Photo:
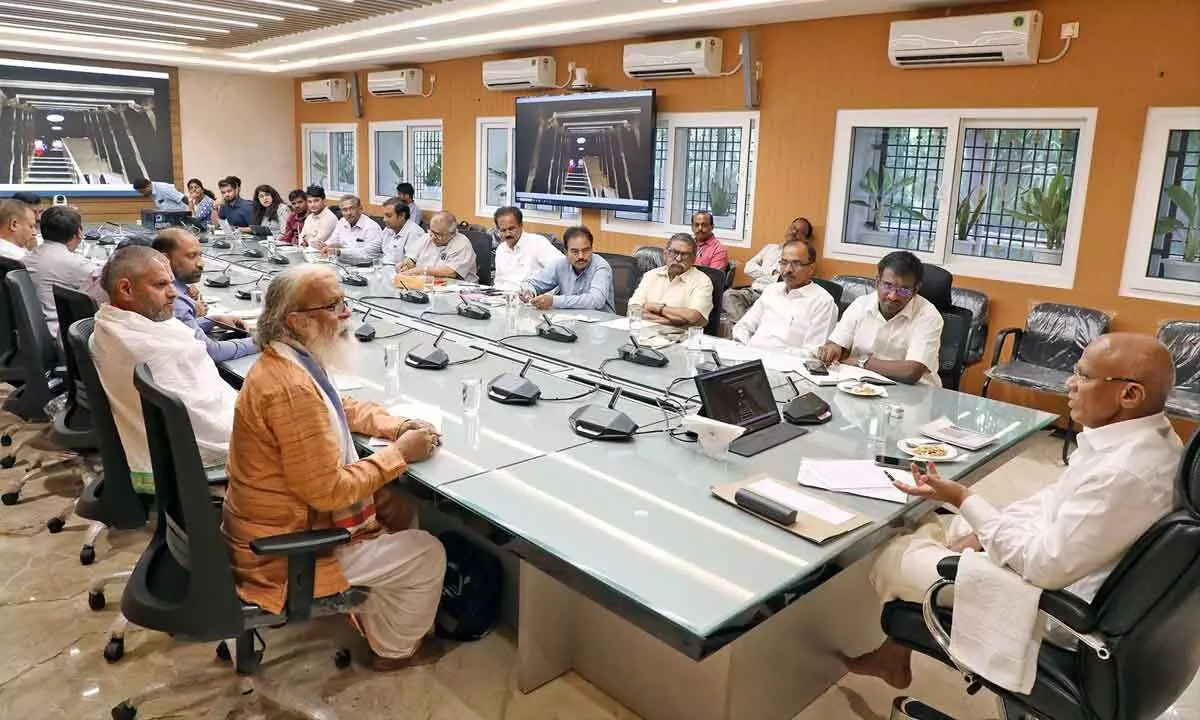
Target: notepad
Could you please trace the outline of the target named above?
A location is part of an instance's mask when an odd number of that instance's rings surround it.
[[[864,368],[840,363],[830,365],[827,369],[829,375],[815,375],[809,372],[802,363],[794,369],[811,383],[820,386],[832,386],[847,380],[868,380],[876,384],[891,385],[897,384],[883,375]]]

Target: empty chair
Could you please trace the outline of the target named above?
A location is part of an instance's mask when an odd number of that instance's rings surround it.
[[[989,300],[988,296],[980,291],[955,287],[951,287],[951,301],[954,306],[969,309],[972,314],[972,325],[969,344],[965,364],[969,366],[982,361],[988,333],[988,322]]]
[[[627,313],[628,300],[636,289],[641,277],[641,273],[638,268],[636,259],[630,256],[613,253],[598,252],[597,254],[605,259],[612,269],[612,277],[615,311],[619,316]]]
[[[19,348],[19,360],[23,368],[23,382],[20,388],[10,396],[4,408],[28,421],[44,422],[49,419],[46,404],[65,389],[59,379],[50,377],[57,365],[58,358],[56,345],[47,325],[33,282],[27,270],[19,269],[6,272],[4,282],[12,307]]]
[[[841,313],[841,300],[843,292],[843,287],[839,284],[832,281],[821,278],[813,277],[812,282],[818,285],[827,291],[833,298],[835,303],[839,308],[839,318]]]
[[[345,613],[366,598],[361,588],[325,598],[313,598],[316,556],[349,541],[350,532],[341,528],[301,532],[255,540],[250,547],[256,554],[288,557],[287,595],[283,611],[276,615],[238,598],[228,547],[220,531],[220,514],[210,493],[188,412],[182,399],[156,385],[146,364],[138,364],[134,370],[134,384],[141,396],[152,466],[156,480],[158,520],[153,538],[141,556],[122,594],[121,610],[131,623],[191,642],[220,642],[218,657],[234,660],[237,673],[243,677],[243,696],[262,686],[250,677],[261,665],[265,644],[259,631],[323,615]],[[315,699],[293,698],[294,691],[264,690],[258,696],[306,718],[328,718],[332,711]],[[157,685],[113,707],[113,718],[135,718],[139,702],[184,684],[174,681]],[[342,667],[349,665],[348,654],[339,652],[337,662]],[[232,654],[224,641],[236,637]]]
[[[704,331],[706,335],[719,336],[724,289],[725,291],[725,272],[704,266],[694,265],[695,269],[702,271],[709,277],[713,287],[712,307]]]
[[[24,367],[20,362],[18,356],[18,342],[13,308],[4,279],[11,270],[24,270],[24,265],[20,261],[0,256],[0,381],[19,386],[24,377]]]
[[[460,231],[470,242],[475,253],[478,278],[478,282],[483,285],[492,285],[494,266],[494,249],[492,236],[485,232],[469,229]]]
[[[1200,530],[1200,432],[1188,443],[1175,487],[1181,508],[1158,521],[1125,553],[1090,603],[1065,591],[1043,591],[1039,604],[1040,612],[1060,620],[1071,633],[1087,639],[1071,650],[1042,641],[1035,684],[1028,695],[1016,694],[968,672],[968,693],[982,685],[995,692],[1005,711],[1000,717],[1017,718],[1026,714],[1056,720],[1152,719],[1162,715],[1193,681],[1200,664]],[[895,601],[885,604],[881,620],[884,632],[898,643],[956,668],[960,664],[949,654],[949,626],[954,612],[936,605],[937,593],[954,582],[959,558],[951,556],[937,566],[942,579],[927,591],[924,604]]]
[[[843,313],[857,298],[876,291],[876,283],[874,278],[864,276],[844,275],[835,275],[831,280],[842,287],[842,293],[839,302],[839,312]]]
[[[1167,400],[1166,413],[1176,416],[1200,421],[1200,321],[1178,320],[1165,321],[1160,327],[1157,336],[1170,351],[1176,368],[1176,383]]]
[[[943,324],[939,354],[939,366],[938,373],[944,388],[958,391],[965,366],[970,337],[972,315],[969,310],[953,306],[942,312]]]
[[[635,248],[633,257],[635,258],[640,275],[648,271],[663,265],[665,261],[664,256],[664,248],[660,246],[642,246]]]
[[[69,343],[62,342],[62,353],[67,375],[66,403],[64,409],[55,415],[52,436],[58,444],[71,449],[95,449],[96,445],[92,432],[93,424],[91,420],[87,394],[75,365],[74,353]],[[54,285],[52,291],[60,328],[69,328],[75,321],[94,316],[98,308],[96,301],[89,294],[64,286]]]

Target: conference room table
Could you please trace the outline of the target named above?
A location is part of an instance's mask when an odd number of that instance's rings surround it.
[[[815,392],[830,404],[834,419],[797,438],[748,458],[724,452],[711,456],[678,436],[678,405],[694,394],[694,355],[681,344],[665,348],[670,364],[653,369],[621,361],[609,362],[629,333],[594,322],[574,321],[579,341],[567,344],[528,336],[541,316],[528,308],[495,307],[487,322],[457,316],[458,292],[435,293],[428,306],[398,301],[390,275],[367,269],[368,287],[343,286],[356,303],[355,325],[368,310],[379,339],[362,345],[359,371],[333,379],[345,393],[403,412],[440,418],[446,440],[432,459],[411,466],[402,482],[433,510],[467,518],[499,549],[517,556],[517,685],[526,693],[572,669],[621,702],[649,719],[791,719],[844,673],[836,652],[856,654],[879,642],[879,603],[867,580],[871,554],[885,541],[935,510],[927,501],[895,502],[810,488],[803,492],[869,518],[866,525],[820,544],[798,537],[718,499],[710,491],[717,485],[761,475],[792,483],[803,459],[868,459],[873,451],[868,432],[882,402],[800,383],[801,392]],[[943,475],[971,484],[1018,453],[1023,442],[1056,420],[1048,413],[944,389],[898,385],[888,387],[887,403],[905,408],[900,437],[939,417],[996,437],[994,443],[938,467]],[[617,443],[585,439],[568,428],[569,413],[588,402],[607,403],[614,385],[627,391],[616,404],[642,427],[632,441]],[[572,401],[511,407],[486,399],[486,383],[503,372],[518,372],[530,360],[528,375],[548,398],[596,392]],[[458,363],[439,371],[413,368],[394,358],[445,333],[440,345]],[[252,315],[252,302],[234,298],[236,286],[201,291],[221,308]],[[226,256],[234,284],[254,283],[262,262]],[[485,387],[478,414],[463,412],[462,381],[479,379]],[[227,377],[244,378],[257,359],[253,356],[222,364]],[[772,372],[777,400],[787,400],[792,391]],[[588,313],[587,320],[613,321],[616,316]]]

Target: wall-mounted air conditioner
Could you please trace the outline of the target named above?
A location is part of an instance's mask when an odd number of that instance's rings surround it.
[[[490,90],[514,90],[538,88],[551,88],[556,86],[556,63],[554,57],[541,56],[508,60],[490,61],[482,63],[482,76],[484,86]]]
[[[384,97],[407,96],[421,96],[423,92],[423,73],[421,69],[410,69],[397,70],[369,73],[367,77],[367,84],[368,92],[374,96]]]
[[[715,36],[682,40],[625,45],[623,53],[624,72],[629,78],[646,79],[689,77],[710,77],[720,75],[723,41]]]
[[[302,98],[306,102],[318,103],[325,102],[344,102],[348,96],[347,82],[343,79],[324,79],[322,80],[306,81],[301,83]]]
[[[1036,64],[1038,58],[1043,15],[1038,11],[1024,11],[896,22],[891,25],[888,51],[890,63],[897,67],[929,67]]]

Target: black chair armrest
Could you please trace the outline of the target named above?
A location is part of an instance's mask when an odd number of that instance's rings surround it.
[[[1093,632],[1097,626],[1097,620],[1089,603],[1066,591],[1053,591],[1043,590],[1039,602],[1039,610],[1059,621],[1072,630],[1085,634]],[[936,566],[940,577],[952,581],[956,579],[960,556],[954,556],[941,559]]]
[[[350,532],[343,528],[332,528],[322,530],[306,531],[255,539],[250,542],[251,549],[256,555],[287,556],[287,571],[288,575],[284,613],[288,620],[305,621],[311,616],[315,587],[315,570],[317,554],[326,552],[349,541],[351,537]]]
[[[1011,356],[1015,357],[1019,348],[1023,335],[1023,328],[1011,327],[1000,330],[997,335],[991,366],[994,367],[999,364],[1004,345],[1006,340],[1009,336],[1013,336],[1014,340]]]

